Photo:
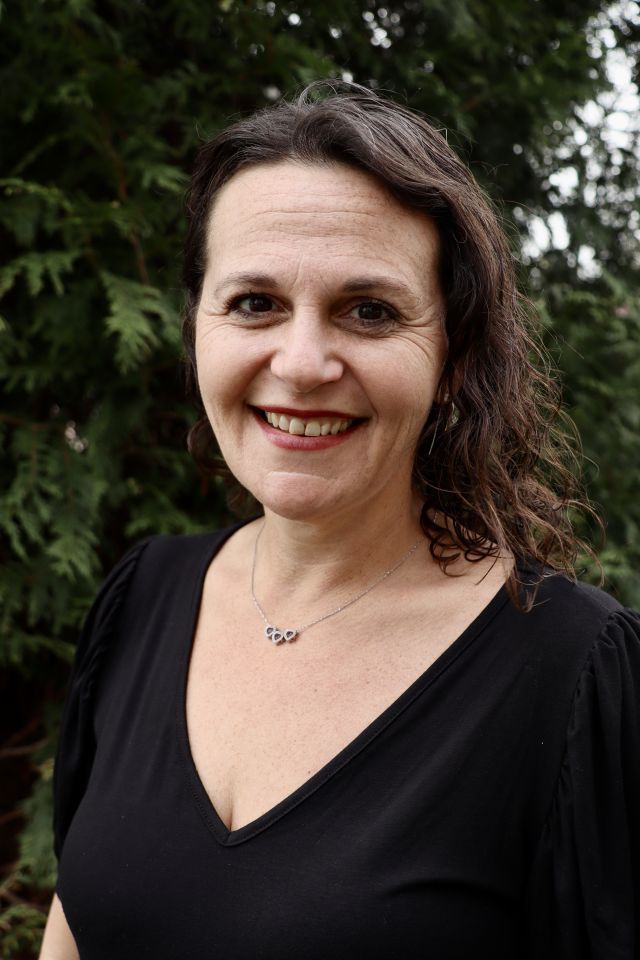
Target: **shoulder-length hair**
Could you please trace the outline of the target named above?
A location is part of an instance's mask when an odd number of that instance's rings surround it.
[[[206,267],[207,232],[214,199],[222,187],[242,168],[285,161],[313,164],[345,163],[376,177],[399,201],[428,215],[437,226],[441,243],[440,280],[445,301],[448,353],[439,388],[415,452],[413,483],[424,503],[421,520],[432,554],[444,570],[462,554],[471,561],[507,555],[526,560],[542,575],[545,567],[573,576],[576,554],[585,547],[572,530],[569,514],[579,504],[575,497],[575,453],[566,428],[559,427],[560,394],[532,332],[532,317],[517,289],[514,261],[498,219],[473,176],[442,135],[426,118],[361,86],[331,81],[313,84],[292,102],[282,101],[230,125],[200,149],[186,198],[187,224],[184,266],[186,297],[183,331],[191,387],[201,415],[187,437],[191,454],[204,472],[226,475],[198,392],[195,356],[195,319]],[[516,571],[509,586],[518,605],[531,606],[531,597],[520,603]]]

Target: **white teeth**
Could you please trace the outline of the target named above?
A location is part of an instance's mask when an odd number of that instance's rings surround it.
[[[307,420],[297,417],[290,418],[286,415],[264,410],[265,416],[268,423],[278,429],[291,435],[315,437],[320,436],[335,435],[348,429],[353,422],[352,420],[333,420],[329,421],[313,419]]]

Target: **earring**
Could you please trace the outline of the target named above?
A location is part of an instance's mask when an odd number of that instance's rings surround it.
[[[427,458],[431,455],[435,442],[438,431],[440,427],[443,407],[450,403],[450,396],[446,392],[441,403],[438,403],[438,411],[434,429],[427,454]],[[448,424],[449,416],[448,412],[445,423],[445,431]]]
[[[440,421],[440,411],[439,409],[435,424],[435,425],[427,455],[429,457],[431,454],[434,446],[437,433]]]

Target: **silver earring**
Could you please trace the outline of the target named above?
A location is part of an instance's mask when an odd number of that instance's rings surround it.
[[[427,456],[431,455],[435,442],[436,437],[440,421],[440,409],[439,409],[435,424],[435,427],[432,436]]]
[[[435,442],[438,431],[440,427],[442,412],[444,406],[450,402],[450,398],[448,394],[445,394],[443,398],[442,403],[438,403],[438,411],[436,419],[435,426],[428,451],[427,456],[431,455]],[[449,418],[449,414],[447,414],[445,425],[445,431],[447,426]]]

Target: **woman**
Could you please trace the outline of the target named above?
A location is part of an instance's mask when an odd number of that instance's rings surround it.
[[[257,520],[207,536],[156,537],[134,548],[108,579],[87,621],[75,667],[56,769],[56,838],[61,873],[41,955],[50,958],[284,958],[603,958],[636,956],[639,874],[638,683],[640,679],[640,621],[604,594],[570,579],[577,543],[565,516],[571,494],[561,438],[553,432],[554,388],[532,364],[509,253],[495,219],[468,170],[424,119],[356,86],[315,101],[309,93],[238,122],[202,148],[188,196],[185,341],[206,415],[191,432],[191,450],[209,465],[214,438],[231,474],[263,509]]]

